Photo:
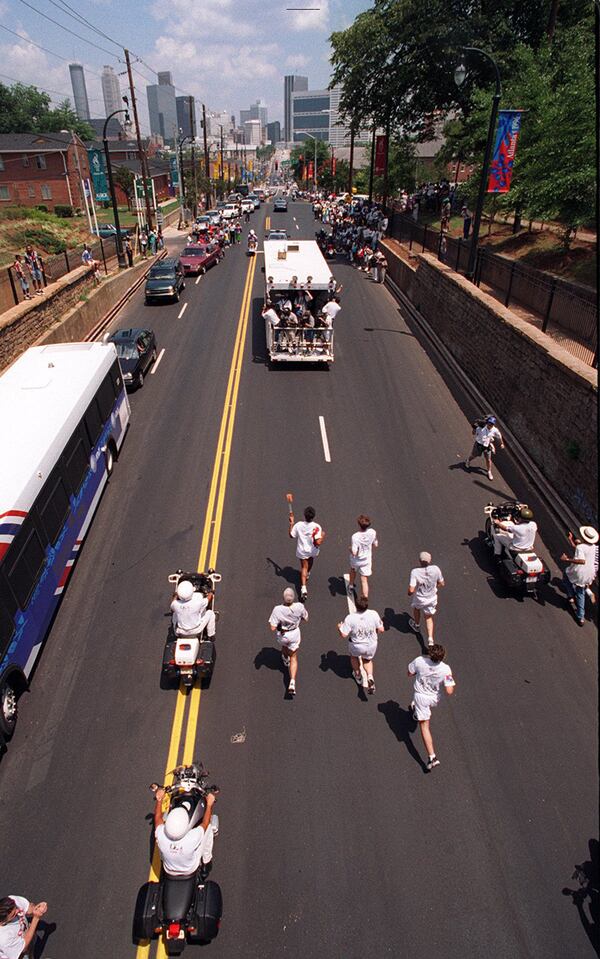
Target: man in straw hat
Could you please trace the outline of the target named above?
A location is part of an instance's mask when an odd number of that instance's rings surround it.
[[[579,626],[583,626],[585,622],[585,603],[586,589],[593,581],[597,573],[597,546],[599,538],[598,532],[592,526],[581,526],[576,536],[569,531],[568,538],[571,545],[574,549],[574,553],[571,557],[563,553],[561,557],[561,561],[568,563],[563,577],[569,603],[574,613]]]

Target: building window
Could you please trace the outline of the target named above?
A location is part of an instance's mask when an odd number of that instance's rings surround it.
[[[325,114],[313,114],[300,116],[294,115],[294,120],[293,122],[294,130],[300,130],[329,129],[329,116]]]
[[[26,154],[22,156],[22,163],[23,167],[28,167],[29,165],[29,158]]]
[[[46,169],[46,159],[44,155],[37,155],[35,159],[36,159],[36,165],[38,169]]]
[[[330,97],[292,97],[292,110],[294,114],[316,112],[330,109]]]
[[[8,186],[4,186],[0,185],[0,200],[10,200],[9,190]]]
[[[28,197],[30,198],[34,198],[35,196],[35,189],[34,185],[30,184],[27,189],[28,189]]]
[[[5,167],[4,162],[2,156],[0,156],[0,171],[4,171]]]
[[[48,200],[52,199],[52,195],[51,188],[46,184],[41,184],[41,195],[42,199]]]

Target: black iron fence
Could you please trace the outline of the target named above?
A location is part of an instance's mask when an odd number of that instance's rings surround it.
[[[598,359],[598,313],[595,291],[526,265],[480,246],[478,251],[474,279],[478,286],[482,287],[507,307],[520,308],[525,318],[560,342],[574,356],[595,367]],[[464,274],[468,264],[470,241],[442,234],[438,228],[416,222],[411,216],[390,210],[388,234],[412,250],[432,253],[454,270]]]

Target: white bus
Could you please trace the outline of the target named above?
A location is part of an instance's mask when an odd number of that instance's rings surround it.
[[[16,721],[18,696],[26,687],[50,623],[126,433],[130,417],[130,408],[114,344],[100,343],[68,343],[29,348],[0,378],[0,455],[3,463],[0,473],[0,749],[12,734]]]
[[[331,297],[334,281],[328,265],[316,241],[298,240],[264,240],[266,301],[271,301],[279,312],[284,303],[289,300],[293,308],[304,290],[308,289],[312,298],[307,305],[315,326],[285,326],[283,322],[274,328],[267,318],[265,325],[266,342],[270,360],[277,362],[316,362],[330,364],[334,358],[334,332],[319,325],[319,315],[322,308]]]

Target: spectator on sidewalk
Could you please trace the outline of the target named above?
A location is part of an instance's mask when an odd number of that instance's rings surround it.
[[[463,239],[466,240],[469,238],[472,220],[472,213],[466,204],[463,204],[461,211],[461,215],[463,218]]]
[[[126,237],[124,245],[124,251],[127,258],[128,266],[132,268],[134,260],[133,253],[133,249],[129,237]]]
[[[43,273],[41,256],[37,252],[31,244],[27,244],[25,251],[24,260],[31,276],[36,295],[43,295]]]
[[[88,266],[93,273],[93,275],[95,286],[100,284],[99,263],[94,258],[90,247],[86,243],[81,258],[84,265]]]
[[[422,612],[425,618],[428,643],[430,647],[434,645],[434,623],[433,618],[437,610],[438,588],[444,587],[445,584],[441,570],[437,565],[433,565],[431,553],[424,551],[419,554],[420,567],[411,570],[408,591],[408,595],[413,597],[412,603],[413,617],[409,619],[409,625],[416,633],[420,632],[420,617]]]
[[[156,253],[157,247],[157,238],[155,233],[153,229],[150,229],[148,236],[148,245],[150,253],[153,257]]]
[[[20,254],[15,254],[15,258],[12,267],[19,281],[25,299],[32,299],[28,280],[23,269],[22,258]]]
[[[408,664],[407,674],[415,677],[413,699],[410,705],[414,719],[419,725],[423,741],[428,755],[427,770],[430,771],[440,763],[436,756],[429,724],[431,716],[431,709],[438,705],[440,700],[440,691],[442,683],[448,695],[454,694],[455,684],[450,666],[444,663],[445,653],[444,646],[435,643],[429,650],[427,656],[419,656]]]
[[[139,241],[140,251],[143,258],[147,257],[148,240],[148,236],[144,230],[141,230],[139,237]]]
[[[164,238],[162,228],[159,227],[157,231],[157,250],[161,252],[164,248]]]
[[[599,537],[597,531],[589,526],[580,527],[576,536],[570,531],[568,535],[569,542],[574,549],[574,555],[570,557],[563,553],[560,558],[569,564],[565,570],[563,579],[569,603],[575,615],[578,624],[581,628],[585,622],[585,605],[586,589],[594,580],[596,573],[596,546]]]

